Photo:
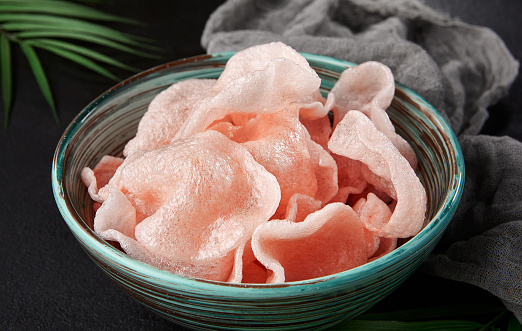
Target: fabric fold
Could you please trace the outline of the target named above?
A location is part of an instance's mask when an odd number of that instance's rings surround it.
[[[441,112],[457,135],[464,153],[467,173],[464,193],[456,214],[437,248],[424,265],[424,269],[441,277],[474,284],[496,295],[522,322],[521,286],[522,281],[520,235],[522,231],[522,174],[522,143],[509,137],[495,137],[479,135],[488,115],[488,108],[505,96],[518,73],[519,65],[500,38],[490,29],[466,23],[434,10],[419,0],[292,0],[228,0],[209,17],[201,39],[202,46],[210,53],[241,50],[254,45],[280,40],[298,51],[328,56],[356,63],[379,61],[390,67],[396,80],[415,91]]]

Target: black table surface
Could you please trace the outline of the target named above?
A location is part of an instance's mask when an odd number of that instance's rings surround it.
[[[60,124],[56,124],[20,50],[14,49],[14,74],[15,84],[13,113],[8,130],[0,133],[0,330],[40,329],[45,330],[117,330],[177,330],[182,328],[155,315],[128,296],[106,277],[81,249],[59,214],[52,194],[50,177],[53,154],[58,140],[68,124],[83,107],[115,83],[48,53],[40,53],[59,110]],[[218,0],[206,1],[110,0],[96,8],[146,22],[146,26],[113,25],[124,31],[152,38],[163,50],[163,59],[145,59],[114,52],[115,57],[141,69],[146,69],[164,62],[205,53],[200,44],[200,37],[207,18],[223,1]],[[519,15],[522,11],[522,2],[518,0],[489,1],[463,0],[458,1],[428,0],[427,3],[473,24],[489,27],[499,34],[517,60],[521,59],[522,51]],[[394,293],[375,307],[382,309],[446,303],[498,303],[498,299],[478,287],[432,277],[421,272],[417,272]],[[522,80],[519,76],[506,97],[490,108],[490,117],[482,133],[493,135],[507,135],[522,140],[522,125]],[[123,79],[131,74],[121,70],[115,72]]]

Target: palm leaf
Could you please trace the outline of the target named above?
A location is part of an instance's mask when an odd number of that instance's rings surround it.
[[[50,50],[55,48],[60,49],[85,56],[103,63],[111,65],[126,70],[130,71],[135,72],[139,71],[139,69],[129,66],[123,63],[103,54],[88,48],[79,46],[77,45],[59,40],[47,39],[42,38],[37,40],[27,40],[26,43],[49,50],[54,53],[57,53],[56,50]]]
[[[329,329],[333,331],[354,330],[380,330],[387,331],[432,330],[463,330],[486,331],[497,330],[500,325],[508,324],[508,331],[521,331],[522,327],[514,315],[505,308],[495,305],[469,304],[471,305],[451,305],[436,307],[429,307],[394,311],[379,313],[367,313],[360,316],[353,320],[347,320]],[[485,319],[490,319],[487,323]]]
[[[72,31],[66,31],[62,29],[43,29],[41,30],[36,30],[22,31],[17,33],[18,38],[26,40],[28,39],[49,38],[61,38],[78,40],[92,43],[111,48],[134,55],[147,58],[159,59],[161,57],[157,55],[146,53],[119,43],[113,41],[102,36],[84,34]]]
[[[478,304],[476,305],[450,305],[435,307],[431,307],[428,309],[423,308],[402,310],[380,313],[369,313],[359,316],[358,319],[373,320],[387,320],[412,321],[436,319],[449,319],[461,316],[494,316],[506,310],[496,305],[486,305]]]
[[[33,44],[37,47],[44,49],[62,57],[68,59],[89,69],[94,71],[103,76],[118,82],[119,78],[114,75],[110,72],[94,62],[83,56],[65,49],[49,45],[43,44]]]
[[[522,325],[514,315],[512,315],[509,320],[508,325],[508,331],[522,331]]]
[[[11,109],[12,99],[12,81],[11,58],[11,49],[10,42],[6,36],[2,34],[0,37],[0,69],[1,79],[2,95],[4,103],[4,129],[8,129],[7,128],[9,121]]]
[[[11,54],[11,45],[19,45],[24,54],[42,93],[50,107],[57,124],[59,119],[51,88],[42,64],[35,49],[42,50],[69,60],[96,73],[112,80],[120,79],[101,65],[107,65],[134,72],[139,70],[89,47],[79,46],[74,42],[80,42],[92,44],[138,56],[156,59],[162,58],[153,53],[161,50],[148,38],[131,35],[95,22],[105,22],[143,25],[138,21],[110,14],[78,3],[74,3],[64,0],[0,0],[0,76],[4,108],[4,129],[7,128],[11,113],[13,88]],[[84,1],[101,3],[99,0]]]
[[[57,15],[66,16],[83,19],[123,23],[138,25],[142,25],[143,24],[135,20],[106,13],[99,10],[78,4],[64,1],[50,0],[38,0],[38,6],[35,6],[35,0],[0,0],[0,13],[4,13],[8,12],[13,13],[39,13]]]
[[[41,91],[45,98],[51,109],[56,122],[59,123],[59,119],[57,111],[55,105],[52,93],[46,75],[39,59],[33,47],[21,41],[20,46],[25,55],[30,66],[33,72],[33,74],[39,86]]]
[[[405,322],[392,320],[388,321],[358,320],[349,320],[331,328],[332,331],[364,331],[371,330],[394,331],[469,331],[476,330],[484,325],[475,321],[452,320],[417,321],[413,322]]]
[[[4,30],[12,32],[23,30],[35,30],[49,28],[58,28],[93,35],[103,36],[109,39],[130,45],[144,48],[155,49],[155,46],[150,45],[133,36],[126,34],[114,29],[97,24],[84,21],[78,19],[49,15],[7,13],[5,14],[0,14],[0,21]]]

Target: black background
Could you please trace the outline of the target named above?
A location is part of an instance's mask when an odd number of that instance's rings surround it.
[[[39,52],[50,81],[62,123],[56,124],[23,56],[18,50],[14,48],[15,86],[13,113],[8,130],[0,134],[0,330],[115,330],[161,330],[184,329],[153,314],[125,294],[103,274],[80,248],[61,217],[54,201],[51,189],[51,164],[55,147],[66,126],[80,110],[114,83],[65,60],[44,52]],[[200,37],[207,18],[223,1],[210,1],[110,0],[96,8],[147,22],[147,27],[118,25],[113,26],[127,32],[153,38],[164,51],[162,59],[143,59],[109,50],[110,55],[141,69],[146,69],[165,62],[204,53],[200,45]],[[377,310],[418,307],[450,303],[500,303],[494,296],[474,286],[436,278],[417,272],[391,296],[376,306]],[[521,0],[497,1],[477,0],[443,1],[428,0],[428,4],[454,15],[469,23],[490,27],[499,34],[518,61],[522,57],[521,35],[519,27],[522,4]],[[522,140],[522,114],[518,111],[522,105],[522,79],[518,77],[511,89],[509,95],[489,109],[491,115],[484,128],[483,134],[511,136]],[[129,72],[114,70],[122,79],[131,76]]]

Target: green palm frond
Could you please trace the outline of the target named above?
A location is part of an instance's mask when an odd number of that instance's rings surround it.
[[[114,22],[134,24],[142,24],[137,21],[130,19],[109,14],[75,3],[63,1],[45,1],[45,6],[34,6],[43,2],[39,0],[4,0],[0,2],[0,13],[17,13],[22,14],[35,13],[57,15],[68,17],[74,17],[82,19],[110,21]]]
[[[0,34],[0,72],[1,78],[0,80],[2,88],[2,95],[4,103],[4,126],[6,127],[9,121],[12,99],[12,79],[11,56],[11,49],[9,40],[4,34]]]
[[[334,331],[345,331],[370,330],[393,331],[416,331],[420,330],[431,331],[451,330],[472,331],[490,331],[497,330],[518,331],[522,331],[522,326],[513,313],[498,305],[468,304],[470,305],[458,305],[438,306],[395,311],[379,313],[367,313],[360,316],[355,319],[342,322],[329,330]]]
[[[58,124],[59,119],[50,87],[44,70],[41,64],[36,52],[34,51],[33,47],[24,42],[20,42],[19,44],[26,57],[33,72],[35,78],[43,94],[53,113],[55,119]]]
[[[57,123],[59,119],[52,92],[44,69],[38,55],[39,49],[59,56],[95,72],[109,79],[117,81],[120,79],[103,66],[106,65],[134,72],[138,70],[91,48],[82,46],[76,43],[97,45],[137,56],[151,58],[160,58],[154,53],[161,50],[149,39],[124,33],[118,30],[102,25],[103,22],[142,25],[138,21],[106,13],[83,4],[71,2],[66,0],[0,0],[0,79],[4,110],[4,130],[8,127],[11,114],[13,89],[12,68],[12,47],[20,47],[28,62],[37,83],[50,108]]]

